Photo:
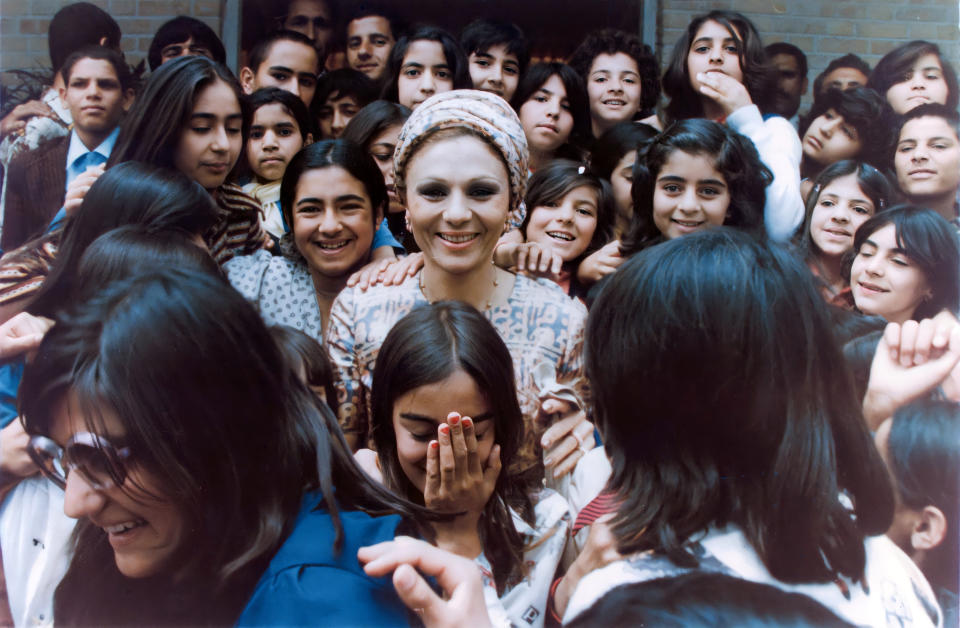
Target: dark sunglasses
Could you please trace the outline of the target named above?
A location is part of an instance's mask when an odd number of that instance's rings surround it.
[[[127,471],[124,461],[131,455],[128,447],[117,449],[105,439],[92,433],[78,432],[69,440],[64,448],[46,436],[35,435],[30,438],[27,448],[28,453],[44,475],[61,488],[65,488],[68,474],[72,471],[77,471],[94,490],[103,490],[122,485],[127,475]]]

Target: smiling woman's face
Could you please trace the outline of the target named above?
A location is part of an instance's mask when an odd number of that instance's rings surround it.
[[[71,518],[86,518],[94,525],[103,529],[113,550],[118,570],[126,577],[141,578],[156,575],[170,568],[172,560],[183,546],[190,528],[186,514],[169,496],[162,479],[137,464],[137,452],[133,451],[122,462],[126,469],[126,478],[119,487],[110,482],[106,488],[94,488],[84,474],[76,471],[68,472],[65,492],[64,513]],[[65,446],[75,434],[90,432],[78,399],[69,391],[54,407],[49,436],[61,447]],[[109,407],[99,407],[104,431],[96,435],[118,450],[124,449],[126,439],[126,430],[119,418]]]
[[[406,174],[406,199],[411,230],[425,257],[425,262],[453,275],[489,268],[493,258],[493,251],[504,228],[510,204],[509,178],[505,164],[487,143],[474,135],[460,135],[430,140],[410,158]]]

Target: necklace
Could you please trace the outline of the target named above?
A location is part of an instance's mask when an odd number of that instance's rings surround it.
[[[489,311],[492,307],[492,301],[497,291],[499,284],[499,280],[496,269],[494,269],[493,288],[489,299],[485,303],[484,311]],[[427,292],[427,288],[424,282],[423,273],[421,270],[419,281],[419,285],[421,292],[430,305],[434,303],[438,300],[430,297]]]

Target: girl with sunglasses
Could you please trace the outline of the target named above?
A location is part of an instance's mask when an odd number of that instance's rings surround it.
[[[360,545],[393,538],[417,508],[376,485],[357,467],[331,413],[289,367],[256,311],[219,277],[169,269],[116,281],[90,300],[58,318],[26,372],[21,391],[22,412],[34,454],[45,475],[65,488],[64,513],[79,519],[69,567],[54,596],[56,623],[89,625],[196,624],[309,624],[321,617],[332,623],[395,624],[409,620],[389,581],[364,578],[355,556]],[[242,364],[242,369],[225,369],[224,364]]]

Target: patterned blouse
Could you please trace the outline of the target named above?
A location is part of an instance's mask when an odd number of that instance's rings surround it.
[[[524,445],[518,455],[515,471],[521,472],[531,468],[541,459],[540,437],[549,425],[537,419],[541,397],[574,398],[585,408],[589,393],[583,369],[583,338],[586,310],[582,304],[571,299],[554,283],[518,275],[507,304],[490,309],[483,314],[499,332],[512,357],[520,406],[525,420]],[[355,288],[346,288],[333,304],[327,336],[328,352],[339,374],[337,382],[340,422],[345,434],[354,436],[360,444],[365,443],[370,433],[370,417],[369,398],[375,361],[381,345],[392,326],[416,306],[427,302],[419,287],[420,272],[397,287],[374,286],[363,292]]]
[[[252,254],[233,257],[223,267],[231,284],[256,308],[267,325],[281,324],[295,328],[308,334],[319,342],[323,343],[322,324],[322,315],[319,308],[311,275],[305,262],[283,256],[274,256],[269,251],[262,249]]]

